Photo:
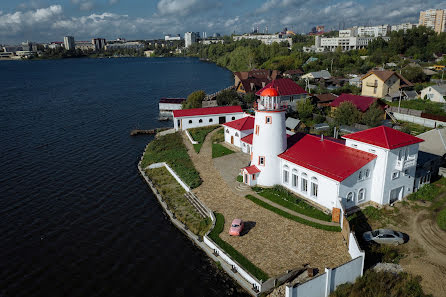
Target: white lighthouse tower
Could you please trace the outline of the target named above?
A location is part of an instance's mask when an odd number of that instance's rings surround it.
[[[271,186],[281,183],[280,178],[280,162],[278,155],[285,151],[287,147],[287,142],[285,120],[286,106],[282,106],[278,91],[272,87],[263,90],[260,96],[255,113],[255,120],[252,144],[253,148],[251,165],[255,165],[261,173],[258,174],[257,185],[264,186]]]

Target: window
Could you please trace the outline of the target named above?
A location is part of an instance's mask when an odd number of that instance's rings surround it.
[[[365,188],[364,190],[363,188],[359,190],[358,193],[358,202],[365,200]]]
[[[209,122],[213,122],[213,119],[211,118],[210,117]]]
[[[189,120],[189,124],[193,123],[192,122],[192,120]]]
[[[283,168],[283,182],[287,184],[289,183],[289,168],[286,164]]]
[[[297,188],[298,186],[298,174],[296,169],[293,169],[292,174],[292,187]]]
[[[233,115],[232,120],[235,120],[235,117]]]
[[[404,174],[405,176],[409,175],[409,170],[407,169],[405,169]]]
[[[306,178],[308,176],[304,173],[302,174],[301,183],[301,188],[302,192],[305,192],[306,194],[307,190],[308,182]]]
[[[311,180],[312,180],[311,185],[311,194],[313,197],[317,197],[318,195],[318,187],[317,180],[314,176]]]
[[[366,169],[365,172],[365,177],[368,178],[369,178],[370,174],[370,170],[368,169]]]
[[[353,192],[349,192],[347,195],[347,199],[346,197],[347,202],[352,202],[354,197],[354,196]]]
[[[362,180],[363,179],[362,172],[363,171],[359,171],[358,180]]]
[[[392,179],[397,179],[399,176],[399,172],[393,172],[392,175]]]
[[[398,160],[402,160],[402,150],[399,150],[398,155]]]
[[[226,133],[229,133],[229,131],[230,130],[226,129]]]
[[[255,134],[258,135],[259,135],[259,127],[260,129],[259,125],[256,125],[255,130]]]
[[[252,180],[256,180],[255,179],[256,174],[252,174]]]
[[[238,131],[237,133],[236,131],[235,137],[239,137]]]
[[[272,117],[270,116],[266,116],[265,121],[266,124],[271,124],[272,122]]]
[[[259,156],[258,164],[262,166],[266,165],[265,164],[265,157],[263,156]]]
[[[202,123],[204,121],[201,119],[199,119],[199,123]]]

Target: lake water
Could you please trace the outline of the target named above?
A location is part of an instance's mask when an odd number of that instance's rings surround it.
[[[0,297],[37,296],[229,296],[247,296],[236,285],[214,267],[202,251],[198,249],[168,221],[154,197],[137,172],[137,163],[151,136],[128,136],[132,128],[148,129],[165,126],[172,126],[172,122],[157,122],[159,97],[185,97],[194,90],[202,89],[210,93],[231,85],[233,81],[231,73],[223,68],[191,58],[121,58],[117,59],[79,59],[32,61],[4,61],[0,62],[0,259]]]

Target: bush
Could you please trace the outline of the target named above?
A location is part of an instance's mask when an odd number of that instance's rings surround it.
[[[329,226],[316,223],[306,220],[296,216],[292,215],[287,212],[277,208],[251,195],[246,195],[245,197],[258,205],[263,207],[281,216],[299,223],[310,226],[315,228],[332,232],[340,232],[341,228],[337,226]]]
[[[238,175],[236,178],[237,181],[239,182],[243,182],[243,176],[242,175]]]
[[[435,185],[433,184],[426,184],[421,187],[418,191],[409,195],[408,198],[410,200],[420,200],[433,201],[437,196],[440,193],[441,189]]]
[[[446,208],[445,208],[437,214],[437,223],[440,228],[445,231],[446,231]]]
[[[213,230],[209,233],[209,237],[221,248],[228,254],[232,257],[231,258],[237,262],[259,280],[265,281],[270,278],[266,273],[256,266],[246,258],[228,243],[221,239],[218,235],[224,230],[224,226],[225,220],[223,215],[219,213],[214,213],[216,220],[215,226],[214,226]]]
[[[181,136],[178,132],[171,134],[165,135],[155,139],[148,145],[143,157],[141,164],[142,168],[146,168],[150,164],[162,162],[166,162],[190,188],[195,188],[201,185],[202,181],[189,156]]]

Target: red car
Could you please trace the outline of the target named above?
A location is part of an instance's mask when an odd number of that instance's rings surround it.
[[[234,219],[232,222],[231,226],[229,230],[229,235],[234,236],[240,236],[242,231],[244,227],[244,222],[240,219]]]

